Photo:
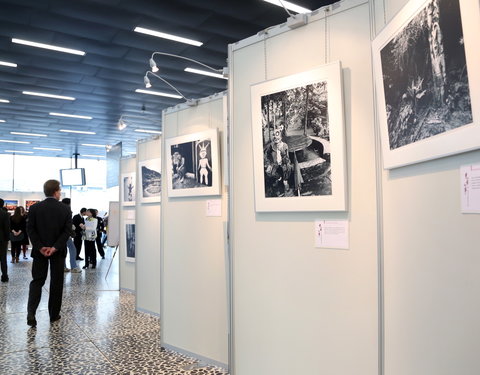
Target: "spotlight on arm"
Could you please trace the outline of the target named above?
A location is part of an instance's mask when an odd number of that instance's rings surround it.
[[[152,85],[151,84],[150,80],[147,76],[147,74],[145,74],[144,79],[144,83],[146,88],[151,88]]]
[[[158,72],[159,70],[157,66],[155,61],[154,60],[152,56],[149,61],[149,62],[151,69],[152,72]]]

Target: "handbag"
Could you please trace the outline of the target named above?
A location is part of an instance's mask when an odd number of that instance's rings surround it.
[[[18,242],[23,240],[24,238],[24,234],[23,232],[18,235],[14,235],[11,231],[10,236],[10,241],[13,242]]]

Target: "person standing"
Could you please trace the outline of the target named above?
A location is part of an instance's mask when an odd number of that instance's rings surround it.
[[[25,230],[24,233],[24,237],[21,243],[22,245],[23,259],[26,260],[28,259],[27,254],[28,247],[30,243],[29,240],[27,232]],[[25,228],[26,229],[26,225],[27,217],[28,214],[24,208],[25,207],[20,206],[21,210],[21,213],[23,217],[23,219],[25,223]]]
[[[75,231],[74,229],[75,227],[72,223],[72,228],[71,235],[68,239],[66,245],[68,250],[70,263],[70,269],[66,265],[66,257],[64,263],[64,272],[81,273],[82,271],[77,265],[77,254],[76,247],[72,239],[75,235]],[[67,206],[71,212],[71,198],[64,198],[61,202]]]
[[[92,265],[92,269],[96,268],[96,254],[95,243],[97,232],[97,219],[92,216],[96,213],[94,209],[88,209],[86,212],[87,217],[85,221],[84,241],[85,251],[85,264],[83,269],[88,269],[90,262]]]
[[[9,280],[8,276],[7,253],[8,244],[10,232],[10,221],[8,212],[4,208],[4,200],[0,198],[0,254],[1,276],[1,282],[8,282]]]
[[[82,238],[83,232],[85,227],[84,226],[85,222],[83,216],[85,216],[85,214],[87,210],[86,208],[81,208],[80,213],[75,215],[72,220],[73,224],[75,227],[75,236],[73,241],[75,245],[77,252],[76,260],[82,260],[84,259],[80,257],[80,254],[82,246]]]
[[[18,263],[21,251],[22,244],[25,236],[26,226],[26,222],[25,218],[22,214],[23,207],[19,206],[15,208],[14,214],[10,217],[10,225],[11,233],[10,237],[11,245],[11,263]]]
[[[102,235],[104,231],[104,222],[102,218],[98,216],[98,210],[94,209],[95,213],[93,214],[92,212],[92,217],[96,218],[97,220],[97,231],[96,244],[99,255],[104,259],[105,259],[105,252],[103,246],[102,239]]]
[[[48,308],[51,323],[60,319],[60,313],[62,301],[64,274],[63,267],[66,254],[66,243],[71,234],[72,224],[71,211],[67,206],[60,202],[61,192],[60,182],[56,180],[47,180],[43,187],[46,198],[30,208],[27,224],[27,229],[32,245],[32,255],[33,259],[32,272],[32,280],[30,284],[27,308],[27,322],[29,326],[35,327],[37,323],[35,315],[41,299],[42,288],[46,280],[49,266],[50,264],[50,284]]]

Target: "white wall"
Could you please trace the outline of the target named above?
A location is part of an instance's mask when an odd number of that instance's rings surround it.
[[[326,37],[324,12],[320,11],[306,26],[278,35],[272,30],[269,38],[254,37],[231,46],[229,61],[232,74],[230,80],[232,132],[232,175],[231,188],[232,210],[234,367],[234,375],[277,374],[344,374],[369,375],[378,373],[377,258],[377,227],[374,138],[373,91],[370,57],[369,3],[365,1],[344,1],[328,16]],[[342,64],[345,107],[349,207],[347,213],[255,213],[250,98],[250,85],[314,68],[326,62],[340,60]],[[315,219],[347,219],[350,226],[350,248],[346,250],[315,249],[313,239],[313,223]]]
[[[212,363],[226,365],[228,361],[227,284],[225,252],[225,235],[224,230],[227,214],[227,199],[226,190],[222,187],[222,196],[200,197],[168,198],[166,172],[171,166],[171,160],[164,160],[164,176],[162,190],[162,299],[161,304],[162,336],[162,345],[172,347]],[[224,131],[223,95],[219,95],[214,98],[203,100],[198,106],[190,108],[181,107],[164,111],[163,134],[164,139],[214,128]],[[222,217],[206,217],[206,203],[207,199],[222,199]]]
[[[472,375],[480,373],[480,360],[478,354],[480,347],[480,298],[480,275],[478,268],[480,257],[478,236],[480,225],[480,214],[460,214],[460,165],[480,163],[480,150],[464,154],[382,172],[383,198],[383,214],[385,322],[385,375],[423,374],[450,375]],[[405,4],[404,0],[384,0],[387,22]],[[470,73],[476,72],[478,78],[479,65],[468,66],[470,85],[478,87],[480,81],[471,79]],[[469,13],[478,12],[478,2],[467,1],[463,4],[476,5]],[[378,6],[377,20],[383,21],[383,10]]]
[[[139,163],[146,160],[161,158],[161,138],[157,138],[137,143],[137,191],[136,214],[136,246],[138,250],[136,256],[136,306],[137,310],[154,314],[155,315],[160,315],[160,271],[161,267],[160,260],[160,227],[161,203],[140,203],[139,197],[142,193],[141,180]]]
[[[119,260],[119,268],[120,288],[134,292],[136,291],[135,274],[135,263],[125,261],[125,220],[131,219],[135,219],[135,206],[123,206],[121,199],[121,190],[120,192],[119,200],[120,204],[120,245],[118,250]],[[124,173],[136,172],[136,157],[122,158],[120,164],[120,177]],[[139,252],[138,246],[136,253]]]

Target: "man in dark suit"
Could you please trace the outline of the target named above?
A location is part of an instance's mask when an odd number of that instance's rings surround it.
[[[7,255],[7,251],[10,232],[10,220],[8,212],[4,208],[4,200],[0,198],[0,254],[1,276],[1,282],[8,282],[9,280],[8,276]]]
[[[83,241],[82,237],[82,233],[85,227],[84,228],[85,222],[83,216],[84,216],[87,210],[86,208],[81,208],[80,213],[73,216],[72,222],[75,227],[75,232],[74,243],[77,250],[77,255],[76,260],[84,260],[80,256]]]
[[[64,273],[64,262],[66,255],[66,243],[71,234],[72,226],[71,212],[68,207],[60,202],[61,190],[59,181],[49,180],[44,183],[44,192],[46,199],[32,206],[28,216],[27,231],[32,243],[32,255],[33,259],[32,272],[32,280],[30,284],[27,312],[27,324],[33,327],[37,325],[35,314],[40,301],[42,289],[47,277],[48,269],[50,263],[50,288],[48,308],[51,322],[59,320],[62,300]]]

